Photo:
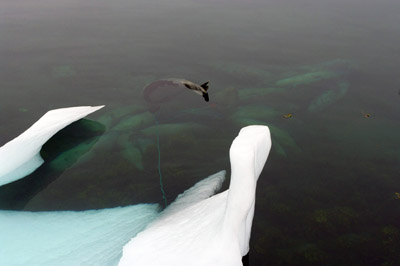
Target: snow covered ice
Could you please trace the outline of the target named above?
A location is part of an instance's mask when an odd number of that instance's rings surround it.
[[[0,186],[4,185],[22,178],[30,174],[34,171],[44,162],[39,153],[43,145],[54,135],[59,131],[70,124],[102,108],[103,106],[92,107],[88,106],[83,106],[79,107],[73,107],[51,110],[44,115],[28,129],[19,136],[0,147]]]

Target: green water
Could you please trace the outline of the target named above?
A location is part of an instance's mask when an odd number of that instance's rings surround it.
[[[27,210],[72,210],[93,209],[149,202],[164,204],[159,181],[157,137],[159,133],[161,166],[167,202],[203,178],[223,169],[229,170],[228,148],[241,127],[251,124],[270,125],[273,147],[257,187],[256,209],[251,240],[250,265],[400,265],[400,200],[395,192],[400,192],[400,104],[398,67],[400,58],[400,2],[394,0],[374,1],[283,0],[261,1],[244,0],[158,1],[93,1],[4,0],[0,4],[0,146],[16,137],[48,110],[68,106],[106,104],[105,108],[56,135],[41,151],[47,162],[29,177],[0,188],[0,207],[4,209]],[[149,112],[142,93],[144,87],[154,81],[170,77],[187,79],[199,83],[210,81],[210,103],[188,90],[161,104],[158,112]]]

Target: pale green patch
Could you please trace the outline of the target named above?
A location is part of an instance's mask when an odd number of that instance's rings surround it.
[[[338,89],[332,89],[325,92],[319,96],[314,100],[311,103],[308,107],[308,111],[312,112],[319,111],[330,105],[334,103],[343,97],[344,97],[348,90],[349,84],[346,82],[342,82],[338,84]]]
[[[98,121],[103,124],[108,128],[110,128],[117,123],[124,117],[126,116],[144,112],[146,111],[146,107],[145,106],[137,105],[130,105],[126,106],[123,106],[115,109],[99,117]]]
[[[295,87],[299,85],[304,85],[313,83],[324,79],[328,79],[337,77],[337,74],[334,73],[329,71],[317,71],[315,72],[314,72],[303,74],[298,75],[280,80],[276,82],[277,87],[278,86],[290,86]]]
[[[308,72],[319,71],[323,70],[327,71],[331,71],[339,75],[349,73],[356,68],[357,68],[357,66],[353,61],[346,59],[342,59],[338,58],[340,59],[335,59],[317,64],[313,65],[304,66],[301,68],[305,70]]]
[[[279,144],[285,147],[289,147],[292,151],[299,152],[301,152],[301,150],[299,146],[298,146],[293,138],[288,132],[273,125],[269,124],[268,126],[270,130],[272,137],[272,142],[274,142],[274,137],[279,143]]]
[[[135,137],[135,143],[136,145],[142,153],[146,152],[147,148],[154,144],[154,139],[143,138]]]
[[[129,117],[123,120],[113,127],[112,130],[125,131],[129,130],[130,131],[137,130],[141,128],[144,128],[149,126],[155,122],[154,115],[149,112],[146,112],[138,114]]]
[[[85,154],[90,151],[93,146],[97,141],[97,138],[96,138],[89,141],[86,141],[62,153],[49,163],[49,166],[54,169],[58,171],[62,171],[72,166]]]
[[[265,125],[269,127],[271,133],[272,143],[272,147],[278,154],[286,157],[287,155],[286,150],[290,148],[291,152],[301,152],[300,147],[296,143],[292,136],[286,131],[275,126],[268,122],[256,119],[257,118],[250,118],[242,117],[233,121],[240,127],[251,125]]]
[[[272,144],[272,148],[274,149],[276,153],[282,156],[287,157],[287,154],[283,147],[280,145],[278,141],[274,141]]]
[[[118,143],[122,150],[122,156],[128,161],[134,165],[137,169],[142,170],[144,169],[143,164],[142,154],[138,147],[136,146],[130,138],[130,134],[122,134],[118,139]]]

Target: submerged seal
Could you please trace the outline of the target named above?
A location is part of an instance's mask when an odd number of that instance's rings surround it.
[[[209,102],[208,89],[208,81],[200,85],[184,79],[170,78],[172,79],[164,79],[153,82],[144,88],[143,94],[145,100],[149,103],[160,103],[167,102],[174,98],[184,90],[181,89],[185,88],[189,89],[200,95],[202,95],[205,101]]]
[[[209,81],[206,82],[201,85],[196,84],[190,81],[184,80],[179,81],[187,88],[194,91],[196,93],[200,95],[204,98],[207,103],[209,100],[208,92],[207,92],[209,87],[208,86]]]

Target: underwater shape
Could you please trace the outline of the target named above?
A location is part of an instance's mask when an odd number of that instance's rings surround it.
[[[230,119],[235,125],[243,127],[249,125],[268,125],[269,129],[274,140],[273,148],[278,154],[287,158],[287,154],[286,150],[290,149],[293,154],[293,152],[297,153],[301,151],[301,148],[297,145],[295,140],[288,132],[283,129],[273,125],[268,121],[272,121],[279,117],[282,118],[281,113],[272,108],[250,105],[238,107],[236,112],[232,113]],[[292,115],[287,113],[285,116],[289,117]]]
[[[34,171],[44,162],[39,153],[43,145],[54,135],[60,130],[72,123],[100,109],[105,106],[90,107],[92,106],[83,106],[79,107],[73,107],[51,110],[44,115],[28,129],[20,135],[7,143],[0,148],[0,186],[20,179],[28,175]]]
[[[338,82],[337,87],[334,89],[330,89],[324,92],[313,100],[308,107],[308,111],[313,112],[321,111],[322,110],[328,106],[331,105],[339,100],[345,96],[348,90],[349,86],[350,85],[346,82]]]
[[[184,79],[172,78],[164,79],[153,82],[144,88],[143,92],[143,96],[148,105],[150,111],[155,112],[159,110],[162,104],[171,101],[181,94],[189,89],[198,94],[204,97],[205,101],[209,101],[207,90],[208,90],[208,82],[203,83],[205,84],[200,85]]]
[[[145,229],[124,246],[123,253],[119,265],[152,266],[160,265],[169,266],[176,265],[199,266],[237,266],[242,265],[241,257],[248,253],[250,235],[254,211],[256,183],[266,161],[271,147],[271,141],[269,129],[265,126],[249,126],[242,129],[231,145],[230,152],[231,168],[232,172],[230,186],[228,190],[210,197],[220,186],[224,178],[224,172],[218,173],[196,184],[193,188],[178,196],[177,200],[163,211],[160,216]]]
[[[93,266],[108,266],[117,265],[122,253],[122,248],[131,238],[139,232],[158,215],[158,204],[139,204],[132,206],[98,210],[80,211],[29,212],[25,211],[0,211],[0,265],[56,266],[74,266],[78,265]]]
[[[83,118],[73,123],[56,134],[43,145],[40,151],[40,155],[44,161],[42,165],[32,173],[20,179],[0,187],[0,209],[15,210],[20,210],[26,207],[31,210],[28,206],[33,199],[43,191],[47,191],[48,186],[64,175],[64,172],[67,172],[67,176],[70,176],[69,170],[93,159],[94,153],[92,149],[96,144],[100,136],[104,133],[105,128],[101,123]],[[46,205],[56,204],[52,200],[46,201]],[[67,197],[71,194],[62,188]],[[39,210],[48,210],[42,208]]]
[[[335,73],[327,71],[314,71],[316,72],[311,72],[294,76],[280,80],[275,83],[276,86],[291,86],[295,87],[299,85],[305,85],[316,82],[320,80],[327,79],[329,79],[337,77]]]

